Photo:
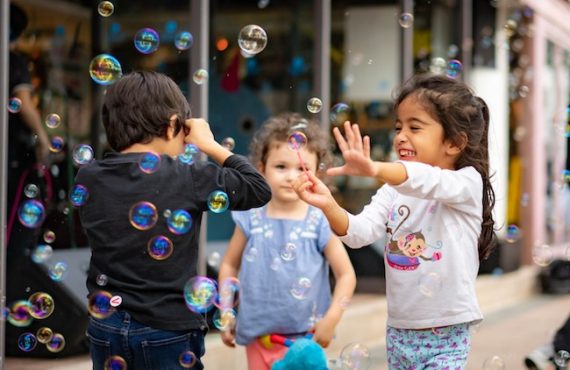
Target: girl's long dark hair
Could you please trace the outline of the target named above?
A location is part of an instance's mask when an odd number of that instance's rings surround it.
[[[478,243],[479,261],[486,259],[494,249],[494,221],[492,213],[495,202],[495,194],[490,181],[488,143],[489,122],[490,118],[488,107],[484,100],[474,94],[468,86],[461,82],[445,76],[428,74],[414,76],[403,85],[395,101],[395,110],[407,96],[413,95],[435,119],[442,124],[444,132],[444,140],[449,140],[458,146],[465,145],[454,166],[457,170],[471,165],[480,173],[483,184],[482,205],[483,203],[482,228]]]

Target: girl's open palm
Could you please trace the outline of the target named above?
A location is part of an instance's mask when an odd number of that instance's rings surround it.
[[[341,135],[339,128],[334,128],[333,132],[339,148],[343,156],[345,162],[344,166],[331,168],[327,170],[327,174],[331,176],[345,175],[366,176],[374,177],[376,174],[376,169],[373,162],[370,157],[370,138],[366,136],[362,138],[358,124],[351,125],[347,120],[344,124],[345,134],[346,138]]]

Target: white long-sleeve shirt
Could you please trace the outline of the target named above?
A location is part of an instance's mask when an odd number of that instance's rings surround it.
[[[388,326],[406,329],[421,329],[481,321],[482,317],[476,296],[475,282],[479,267],[478,250],[478,239],[481,231],[482,213],[482,176],[471,166],[456,171],[445,170],[418,162],[400,161],[406,168],[408,179],[398,186],[383,185],[359,215],[348,214],[349,224],[347,235],[340,237],[343,242],[353,248],[360,248],[382,238],[386,239],[385,253],[388,314]]]

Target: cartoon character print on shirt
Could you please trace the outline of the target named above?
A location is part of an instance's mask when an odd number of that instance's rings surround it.
[[[434,252],[430,258],[423,255],[427,248],[425,237],[421,231],[412,232],[395,239],[394,236],[403,223],[409,218],[410,212],[409,206],[401,205],[398,209],[398,214],[403,217],[393,232],[389,226],[386,232],[390,234],[390,238],[387,243],[385,249],[386,258],[389,266],[399,270],[415,270],[420,264],[420,260],[427,261],[437,261],[441,259],[442,255],[440,251]],[[391,220],[395,220],[396,217],[390,217]]]

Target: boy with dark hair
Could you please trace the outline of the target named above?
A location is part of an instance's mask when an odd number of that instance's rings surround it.
[[[112,361],[124,361],[128,369],[172,369],[195,362],[192,369],[203,369],[200,358],[204,353],[204,335],[208,326],[201,315],[186,308],[184,286],[196,273],[199,235],[202,213],[208,210],[208,199],[211,192],[220,191],[226,194],[230,210],[245,210],[262,206],[271,199],[271,191],[263,178],[245,157],[234,154],[216,142],[207,122],[202,119],[190,119],[190,107],[177,85],[165,75],[153,72],[132,72],[108,87],[102,110],[102,117],[109,144],[115,152],[78,170],[76,185],[82,185],[85,203],[79,202],[81,222],[86,231],[92,253],[87,281],[90,299],[90,320],[88,332],[94,369],[101,369]],[[187,143],[193,144],[218,164],[189,159],[184,152]],[[99,302],[95,297],[114,297],[113,304],[121,303],[107,312],[97,311]]]

